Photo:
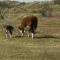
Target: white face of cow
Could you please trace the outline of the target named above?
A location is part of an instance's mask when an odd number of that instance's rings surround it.
[[[29,38],[29,31],[30,27],[28,26],[26,26],[24,30],[24,34],[25,32]]]
[[[23,30],[28,31],[30,30],[30,26],[25,26],[27,27]]]

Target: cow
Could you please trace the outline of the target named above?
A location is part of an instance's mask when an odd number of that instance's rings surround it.
[[[38,20],[36,16],[32,15],[30,16],[24,16],[22,21],[19,27],[18,27],[22,37],[24,34],[24,32],[27,32],[29,38],[29,34],[31,31],[32,35],[32,38],[34,38],[34,34],[37,27]]]
[[[8,24],[8,25],[3,26],[5,27],[6,38],[9,38],[7,37],[11,38],[12,36],[12,32],[14,28],[14,27]]]

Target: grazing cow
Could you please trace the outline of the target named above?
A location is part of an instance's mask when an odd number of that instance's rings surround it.
[[[23,36],[24,32],[28,32],[27,33],[29,38],[29,34],[28,33],[31,32],[32,34],[32,39],[34,37],[35,29],[36,31],[38,21],[37,17],[32,15],[33,16],[24,16],[23,20],[22,21],[20,26],[19,27],[20,32],[22,37]]]
[[[11,38],[12,36],[12,32],[14,28],[13,26],[9,25],[5,25],[5,26],[6,38],[9,38],[7,37]]]

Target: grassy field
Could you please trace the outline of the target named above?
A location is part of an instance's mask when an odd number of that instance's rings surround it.
[[[43,37],[31,39],[32,38],[28,38],[26,37],[22,38],[18,37],[9,39],[5,39],[5,37],[2,37],[4,36],[0,34],[0,59],[3,60],[60,60],[60,38],[56,38],[52,37],[54,38],[50,37],[51,38],[44,37],[43,39]]]
[[[44,17],[40,14],[42,13],[36,12],[35,13],[31,11],[34,11],[35,8],[37,12],[39,8],[40,10],[40,8],[39,4],[35,3],[37,4],[29,4],[27,5],[26,3],[25,7],[27,10],[26,12],[23,8],[22,10],[23,5],[19,6],[21,5],[16,5],[18,6],[10,8],[6,8],[3,13],[4,19],[2,19],[4,20],[0,19],[0,60],[60,60],[60,16],[59,18],[60,14],[60,6],[58,5],[57,5],[53,7],[54,9],[53,13],[57,15],[55,15],[51,17]],[[3,26],[5,24],[10,24],[14,26],[15,28],[20,25],[23,15],[24,16],[27,15],[33,15],[37,16],[38,20],[38,26],[36,32],[34,40],[33,38],[32,40],[30,36],[29,38],[27,37],[22,37],[24,38],[16,36],[18,33],[19,32],[15,31],[13,33],[13,38],[9,39],[6,39],[5,36]],[[14,37],[15,36],[17,37]]]
[[[60,60],[60,27],[59,29],[60,25],[60,19],[55,17],[38,17],[37,15],[38,19],[39,22],[38,23],[37,34],[36,34],[34,39],[31,39],[31,36],[30,38],[26,37],[21,38],[23,37],[14,37],[10,39],[6,39],[4,35],[4,32],[0,29],[1,30],[0,35],[0,60]],[[18,23],[19,23],[17,20],[17,23],[16,22],[15,20],[14,23],[13,21],[14,25]]]

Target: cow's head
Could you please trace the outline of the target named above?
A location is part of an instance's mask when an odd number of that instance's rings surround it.
[[[23,28],[20,26],[18,28],[21,35],[22,37],[24,33],[27,33],[27,35],[30,29],[30,26],[25,26],[27,27]]]
[[[29,31],[30,30],[30,26],[26,26],[24,29],[24,31]]]

